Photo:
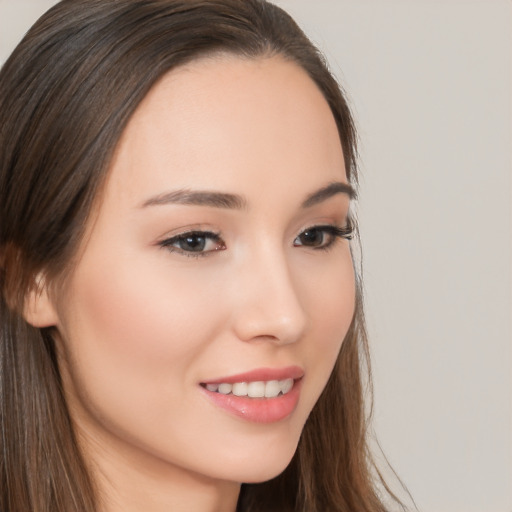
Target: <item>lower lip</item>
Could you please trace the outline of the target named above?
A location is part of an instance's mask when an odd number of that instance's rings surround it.
[[[226,395],[216,392],[209,391],[205,388],[200,388],[214,404],[230,413],[247,421],[257,423],[273,423],[283,420],[292,414],[296,407],[300,396],[300,387],[301,381],[297,380],[290,391],[286,394],[271,398],[250,398],[245,396],[241,397],[232,394]]]

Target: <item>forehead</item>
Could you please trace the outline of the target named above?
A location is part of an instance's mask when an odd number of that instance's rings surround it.
[[[200,60],[171,71],[156,84],[138,107],[123,134],[116,151],[109,180],[117,191],[150,195],[158,193],[172,184],[173,188],[185,188],[199,184],[204,188],[231,188],[237,183],[244,189],[244,177],[250,176],[250,190],[259,181],[261,185],[280,178],[289,179],[289,171],[293,169],[305,179],[314,178],[320,168],[324,170],[324,181],[346,179],[341,145],[335,122],[329,107],[318,87],[298,65],[281,57],[248,59],[227,55],[221,55]]]

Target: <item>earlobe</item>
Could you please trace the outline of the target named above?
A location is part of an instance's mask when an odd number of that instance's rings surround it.
[[[58,320],[57,313],[48,291],[48,287],[42,274],[38,274],[33,287],[27,294],[24,302],[23,315],[26,321],[34,327],[41,328],[55,326]]]

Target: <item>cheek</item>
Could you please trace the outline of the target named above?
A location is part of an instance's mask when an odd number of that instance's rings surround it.
[[[90,342],[101,346],[125,357],[131,356],[144,358],[148,356],[156,359],[172,352],[174,355],[192,353],[196,347],[196,338],[202,339],[203,328],[218,312],[214,311],[215,304],[198,284],[189,279],[180,279],[179,273],[171,273],[151,265],[137,265],[135,261],[124,265],[113,266],[96,271],[94,264],[87,267],[93,271],[77,275],[70,295],[72,299],[72,315],[62,315],[82,324],[77,328],[73,328],[74,332],[87,333]]]
[[[66,294],[69,298],[61,308],[61,336],[65,345],[66,362],[74,393],[88,406],[104,410],[111,407],[153,416],[165,415],[165,403],[179,395],[192,378],[190,370],[195,359],[208,343],[222,315],[221,307],[210,300],[209,293],[197,293],[201,284],[190,280],[180,283],[180,276],[175,273],[168,277],[163,268],[153,265],[138,266],[133,260],[123,264],[121,259],[113,259],[118,265],[96,262],[82,266],[76,274]]]
[[[321,272],[311,276],[303,283],[305,287],[304,295],[307,301],[307,308],[310,314],[312,330],[309,342],[304,347],[304,357],[309,362],[312,369],[309,373],[308,379],[315,393],[309,405],[313,406],[325,386],[334,366],[343,342],[351,323],[355,309],[355,276],[351,257],[348,250],[341,264],[339,259],[332,265],[326,265]]]

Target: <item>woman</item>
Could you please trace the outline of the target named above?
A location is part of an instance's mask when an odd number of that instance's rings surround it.
[[[284,11],[261,0],[63,0],[38,21],[5,64],[0,74],[1,250],[1,391],[2,453],[0,510],[10,511],[272,511],[385,511],[375,487],[372,462],[367,448],[361,365],[367,350],[358,280],[354,274],[349,241],[354,230],[348,209],[356,181],[355,136],[352,120],[342,93],[314,47]]]

